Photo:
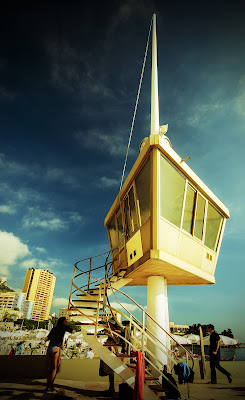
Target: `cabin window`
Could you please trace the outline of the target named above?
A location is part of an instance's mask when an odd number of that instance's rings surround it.
[[[117,234],[115,222],[115,217],[113,217],[108,226],[109,235],[111,247],[112,248],[116,245],[118,240],[117,238]],[[116,251],[116,249],[115,248],[112,252],[114,255]]]
[[[128,239],[132,234],[138,227],[137,213],[136,210],[135,203],[133,186],[132,186],[129,192],[124,201],[124,215],[125,217],[126,235]]]
[[[204,198],[198,193],[197,194],[196,210],[195,217],[194,236],[201,240],[202,240],[204,223],[204,219],[205,207],[206,202]]]
[[[119,241],[118,246],[120,250],[124,245],[123,235],[124,231],[123,230],[122,215],[123,214],[119,213],[116,218],[117,224],[118,241],[118,243]]]
[[[149,157],[145,165],[138,176],[135,181],[137,197],[137,201],[139,206],[139,212],[140,216],[141,224],[142,225],[147,221],[150,216],[150,159]]]
[[[121,212],[117,217],[117,221],[118,235],[118,239],[120,240],[123,236],[123,230],[122,217]]]
[[[195,203],[196,191],[188,185],[187,188],[186,198],[185,205],[184,216],[183,220],[183,224],[182,228],[189,233],[192,234],[193,226],[193,219],[194,215]]]
[[[208,209],[207,216],[206,229],[205,242],[205,246],[209,247],[211,250],[215,251],[217,246],[218,239],[222,224],[223,218],[215,209],[209,202],[208,205]]]
[[[178,227],[180,227],[182,212],[183,203],[185,188],[185,180],[183,176],[161,155],[160,164],[160,177],[161,181],[160,190],[160,215]]]

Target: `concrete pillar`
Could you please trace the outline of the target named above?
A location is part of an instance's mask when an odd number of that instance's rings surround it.
[[[155,320],[169,333],[169,315],[168,308],[167,285],[167,281],[164,277],[160,276],[152,276],[148,277],[147,284],[147,313]],[[162,329],[157,326],[150,318],[147,318],[147,328],[170,350],[170,343],[169,338]],[[147,348],[153,353],[153,357],[149,355],[149,359],[156,363],[156,359],[160,360],[164,365],[168,364],[167,357],[161,350],[157,348],[149,339],[147,342]],[[152,370],[153,375],[157,375],[156,371]],[[157,363],[158,367],[162,369],[161,365]]]

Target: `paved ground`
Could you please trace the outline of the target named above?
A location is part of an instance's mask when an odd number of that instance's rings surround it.
[[[63,400],[93,400],[112,399],[104,391],[109,388],[107,383],[69,381],[67,380],[56,379],[55,384],[56,389],[59,391],[59,395],[49,395],[44,393],[45,383],[45,379],[31,380],[11,380],[7,381],[6,378],[4,381],[0,381],[0,396],[1,400]],[[220,379],[218,385],[208,385],[206,380],[195,380],[195,383],[190,385],[190,400],[238,400],[245,399],[245,379],[241,380],[235,380],[230,384],[224,379]],[[186,394],[186,386],[181,385],[180,388]],[[118,393],[116,393],[115,400],[118,400]],[[118,384],[116,384],[116,392],[118,392]]]

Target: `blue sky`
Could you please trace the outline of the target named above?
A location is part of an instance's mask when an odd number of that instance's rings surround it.
[[[0,193],[0,275],[8,278],[8,285],[17,290],[22,288],[27,267],[49,268],[57,278],[52,309],[57,312],[60,307],[66,306],[74,264],[78,260],[105,252],[109,247],[104,218],[118,192],[134,108],[150,21],[153,12],[157,13],[160,116],[160,124],[169,124],[168,135],[176,152],[183,157],[191,157],[188,164],[230,210],[231,217],[227,224],[216,271],[216,284],[211,286],[183,287],[168,287],[170,320],[180,324],[213,323],[219,331],[230,327],[235,336],[245,342],[244,279],[244,176],[245,74],[245,44],[244,3],[237,0],[232,3],[210,1],[200,4],[196,2],[127,1],[91,3],[85,5],[81,2],[21,3],[15,1],[15,8],[8,4],[0,17]],[[150,56],[149,52],[126,172],[129,172],[137,156],[140,142],[150,132]],[[134,289],[135,300],[146,306],[146,288]],[[127,293],[132,294],[132,289],[128,288]]]

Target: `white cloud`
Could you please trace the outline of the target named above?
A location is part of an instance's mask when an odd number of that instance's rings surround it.
[[[83,221],[83,217],[78,213],[74,211],[65,211],[61,212],[61,215],[57,215],[56,211],[51,207],[47,210],[43,210],[38,207],[28,207],[27,214],[23,217],[22,222],[24,227],[29,229],[34,228],[40,228],[44,230],[53,231],[63,230],[68,228],[71,224],[74,225],[74,223],[80,223]]]
[[[46,251],[46,249],[41,247],[36,247],[36,250],[41,253],[47,252]]]
[[[19,238],[15,236],[11,233],[0,231],[0,272],[1,274],[9,276],[9,266],[16,264],[17,261],[29,255],[30,253],[27,245],[21,242]]]
[[[26,269],[30,268],[34,268],[47,269],[54,273],[55,268],[60,266],[63,265],[62,261],[58,259],[49,258],[45,259],[34,258],[30,258],[20,263],[20,267]]]
[[[96,183],[97,186],[104,188],[109,188],[117,186],[119,187],[120,181],[116,179],[103,176],[104,177],[99,178],[97,182]]]
[[[54,307],[67,307],[68,305],[68,299],[64,298],[53,298],[52,305]]]
[[[23,226],[27,228],[39,228],[51,231],[62,230],[67,228],[67,222],[58,217],[52,209],[45,211],[43,211],[38,208],[30,207],[26,216],[24,216],[23,221]]]
[[[206,126],[209,122],[214,113],[221,109],[222,109],[222,105],[216,102],[217,103],[198,104],[191,108],[187,117],[187,118],[186,122],[190,125],[194,127],[197,127],[201,125]]]
[[[61,168],[49,166],[46,171],[46,178],[50,181],[54,181],[71,185],[76,186],[78,185],[78,183],[74,176],[72,176],[65,170]]]
[[[16,213],[16,209],[12,206],[6,205],[0,205],[0,213],[9,214],[14,214]]]
[[[129,311],[131,312],[140,309],[137,306],[137,305],[129,303],[121,302],[122,306],[119,304],[115,302],[112,302],[110,303],[111,307],[112,307],[118,310],[124,310],[124,311],[126,310],[122,307],[124,307]]]
[[[238,84],[239,90],[239,95],[235,98],[234,103],[234,107],[233,105],[234,110],[237,114],[245,116],[245,74],[240,80]]]
[[[24,217],[23,221],[24,223],[24,227],[31,228],[35,227],[36,228],[40,228],[52,231],[61,230],[65,229],[67,227],[65,222],[58,218],[45,219],[41,219],[37,217],[36,218],[32,218]]]
[[[106,152],[113,156],[125,156],[127,148],[127,134],[125,137],[125,130],[119,129],[115,129],[113,135],[107,134],[95,129],[90,129],[92,130],[78,132],[74,135],[77,141],[83,145],[88,148],[94,148],[96,142],[96,148],[102,152]],[[129,153],[131,155],[135,155],[136,151],[130,148]]]

